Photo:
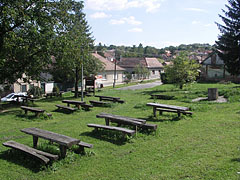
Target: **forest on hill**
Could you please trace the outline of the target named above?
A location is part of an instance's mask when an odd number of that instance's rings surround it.
[[[100,43],[94,47],[94,51],[97,51],[99,54],[104,55],[103,52],[105,51],[109,51],[114,50],[116,54],[116,56],[127,57],[157,57],[161,58],[164,53],[169,52],[172,54],[170,55],[174,55],[178,52],[181,51],[196,52],[196,53],[200,52],[211,51],[213,48],[214,47],[209,44],[202,44],[198,43],[186,45],[184,44],[182,44],[178,46],[171,46],[163,48],[157,48],[150,46],[145,46],[145,47],[140,43],[137,47],[136,45],[130,46],[121,46],[111,45],[107,46]]]

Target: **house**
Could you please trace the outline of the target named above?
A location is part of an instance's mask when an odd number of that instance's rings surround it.
[[[34,80],[29,80],[28,82],[24,82],[24,79],[26,79],[26,75],[24,73],[22,77],[22,78],[17,80],[13,85],[12,83],[11,89],[14,93],[25,92],[27,92],[31,87],[36,86],[41,87],[41,85],[40,81]]]
[[[148,79],[155,79],[160,78],[160,74],[163,69],[163,65],[159,62],[157,58],[133,57],[134,58],[130,57],[132,58],[121,58],[119,62],[118,63],[119,66],[125,69],[126,69],[127,72],[132,74],[132,77],[133,79],[138,78],[136,77],[134,69],[135,69],[137,65],[139,65],[148,69],[149,73]]]
[[[233,81],[240,82],[240,77],[239,75],[236,79],[232,76],[230,74],[226,69],[224,62],[217,54],[216,52],[213,52],[201,63],[202,65],[200,77],[202,80],[209,81],[214,81],[216,82],[224,80],[229,81]]]
[[[104,67],[104,71],[99,73],[96,77],[96,82],[97,86],[101,85],[102,84],[104,86],[109,86],[113,85],[114,81],[114,77],[115,65],[114,63],[108,60],[102,56],[96,53],[92,53],[92,55],[103,63]],[[124,73],[125,69],[116,65],[116,84],[120,84],[124,82]]]

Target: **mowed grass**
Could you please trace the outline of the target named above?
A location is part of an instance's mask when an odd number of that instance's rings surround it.
[[[102,95],[120,97],[127,102],[123,104],[114,104],[110,107],[95,107],[90,111],[85,111],[81,110],[71,114],[67,114],[56,111],[55,104],[61,104],[62,99],[68,99],[81,100],[73,98],[71,93],[67,93],[61,98],[55,98],[36,101],[34,106],[44,109],[53,115],[52,119],[44,116],[37,118],[32,114],[25,116],[22,110],[17,106],[9,106],[2,104],[0,116],[0,144],[8,140],[13,140],[26,145],[32,146],[32,136],[20,132],[20,128],[35,127],[55,132],[76,138],[94,145],[94,149],[86,149],[86,155],[80,155],[73,152],[76,146],[69,150],[66,158],[52,163],[48,166],[41,166],[38,162],[23,154],[0,145],[0,179],[16,179],[20,180],[39,179],[49,179],[53,180],[68,179],[87,179],[92,180],[123,179],[139,180],[158,179],[198,179],[235,180],[239,179],[240,163],[239,143],[240,127],[240,89],[239,85],[233,84],[195,84],[182,90],[180,90],[171,85],[164,85],[149,89],[139,90],[133,91],[129,90],[125,91],[114,90],[110,88],[105,89],[97,94]],[[87,127],[88,123],[105,124],[104,119],[96,118],[96,115],[103,112],[138,118],[146,119],[148,123],[158,124],[157,133],[138,132],[137,136],[129,138],[125,141],[120,134],[106,131],[94,132],[92,128]],[[154,102],[188,107],[194,112],[193,116],[182,116],[178,119],[176,114],[170,113],[165,113],[155,118],[152,115],[152,108],[145,105],[149,102]],[[215,87],[219,89],[219,94],[228,97],[229,102],[225,103],[215,103],[206,101],[196,102],[190,102],[194,98],[207,96],[207,89],[211,87]],[[57,145],[52,145],[43,139],[39,139],[39,149],[58,154],[59,150]],[[161,94],[176,96],[173,100],[150,99],[150,94]],[[87,97],[84,99],[87,103],[91,100],[98,100],[98,98],[92,97]]]

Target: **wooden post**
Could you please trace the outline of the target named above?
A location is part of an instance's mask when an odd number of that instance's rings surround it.
[[[109,119],[107,118],[105,118],[106,125],[109,126]]]
[[[62,145],[60,145],[60,156],[63,158],[65,158],[66,154],[67,147]]]
[[[37,148],[38,138],[37,136],[33,136],[33,147],[36,148]]]
[[[208,100],[217,100],[218,98],[218,89],[216,88],[208,88]]]

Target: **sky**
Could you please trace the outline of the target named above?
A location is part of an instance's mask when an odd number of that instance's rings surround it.
[[[215,22],[222,24],[224,24],[218,14],[224,15],[222,9],[226,10],[225,6],[229,2],[226,0],[84,0],[84,13],[86,14],[86,18],[91,29],[96,44],[100,43],[108,45],[119,45],[130,46],[134,45],[138,46],[141,42],[145,48],[145,46],[152,46],[158,48],[163,48],[169,46],[177,46],[181,44],[204,43],[214,44],[220,32]]]

